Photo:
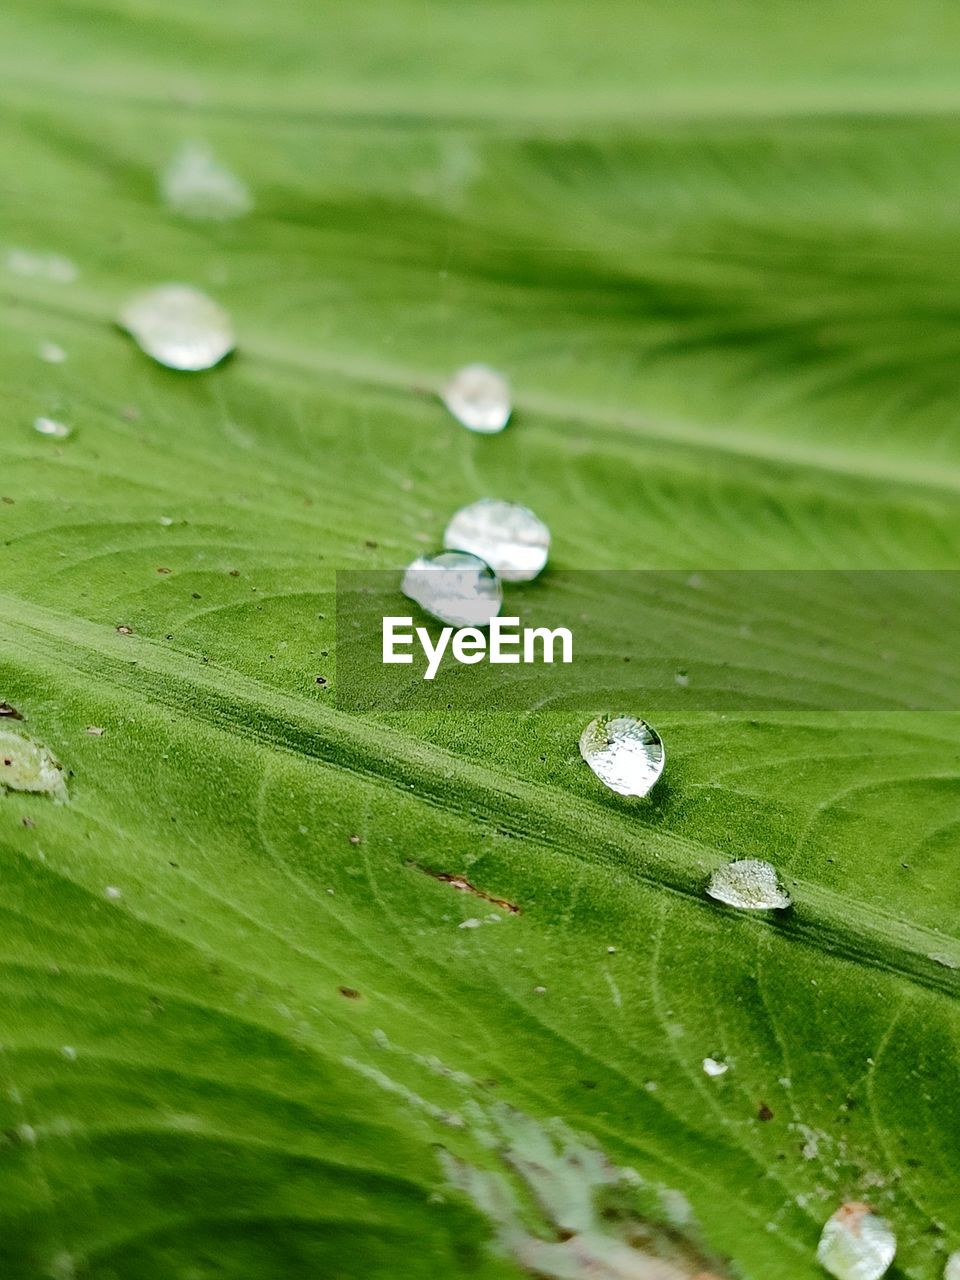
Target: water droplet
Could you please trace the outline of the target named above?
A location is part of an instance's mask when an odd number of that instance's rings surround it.
[[[50,364],[63,364],[67,359],[67,353],[65,349],[54,342],[44,341],[39,344],[38,349],[38,355],[41,360]]]
[[[235,339],[230,319],[225,310],[200,290],[185,284],[166,284],[138,293],[126,304],[120,314],[120,323],[130,334],[145,353],[166,367],[188,371],[206,370],[217,364],[235,348]]]
[[[33,428],[37,433],[46,437],[62,440],[70,437],[73,433],[73,428],[66,424],[43,416],[34,419]]]
[[[444,548],[469,552],[480,557],[505,581],[529,581],[536,577],[546,565],[550,542],[550,529],[531,511],[522,505],[494,499],[482,499],[459,510],[451,519],[444,533]]]
[[[200,221],[228,221],[248,214],[254,205],[248,188],[239,178],[217,160],[208,145],[198,142],[187,142],[178,150],[161,176],[160,189],[163,200],[173,212],[189,219]]]
[[[77,1052],[76,1048],[70,1045],[64,1045],[61,1049],[62,1054],[68,1061],[75,1061],[77,1058]]]
[[[879,1280],[890,1267],[896,1252],[896,1239],[888,1222],[874,1213],[868,1205],[860,1203],[846,1203],[825,1224],[817,1250],[817,1260],[837,1280]]]
[[[104,895],[107,899],[116,901],[122,899],[122,891],[118,886],[109,885],[104,888]]]
[[[784,909],[790,906],[792,898],[780,882],[776,869],[767,862],[755,859],[743,859],[730,862],[714,871],[707,888],[708,895],[724,904],[741,909],[758,910]]]
[[[729,1068],[729,1064],[710,1057],[703,1058],[702,1067],[705,1074],[711,1077],[718,1077],[726,1073]]]
[[[74,283],[78,274],[75,264],[60,254],[39,252],[20,248],[12,248],[7,252],[6,263],[9,273],[24,277],[42,278],[55,283]]]
[[[485,626],[499,613],[502,603],[502,585],[492,569],[479,557],[461,552],[445,552],[434,556],[417,558],[406,570],[402,584],[403,594],[418,604],[426,613],[444,623],[455,626]]]
[[[944,1280],[960,1280],[960,1250],[951,1254],[947,1261],[944,1272]]]
[[[49,794],[58,800],[65,800],[67,795],[62,766],[44,746],[38,742],[7,729],[0,729],[0,788],[29,793]]]
[[[665,753],[662,741],[654,729],[643,720],[629,716],[602,716],[591,721],[582,733],[579,744],[581,755],[594,773],[607,787],[621,795],[640,797],[646,796],[663,773]]]
[[[475,363],[461,368],[447,383],[442,392],[443,401],[450,413],[464,426],[474,432],[490,434],[502,431],[509,420],[511,413],[510,390],[505,378],[495,370],[483,364]]]

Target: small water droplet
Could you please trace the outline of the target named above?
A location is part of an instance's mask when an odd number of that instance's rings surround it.
[[[160,191],[165,204],[176,214],[196,221],[229,221],[245,215],[253,208],[253,200],[246,184],[215,158],[210,147],[202,142],[186,142],[175,154],[160,178]]]
[[[199,371],[214,367],[235,348],[235,339],[230,318],[224,309],[197,288],[182,284],[165,284],[136,294],[120,312],[120,323],[130,334],[145,353],[164,366],[185,371]]]
[[[49,795],[58,800],[65,800],[67,795],[62,766],[44,746],[38,742],[7,729],[0,729],[0,789]]]
[[[489,625],[490,619],[498,615],[502,604],[502,585],[493,570],[481,559],[471,554],[459,552],[445,552],[433,556],[416,558],[406,570],[402,584],[403,594],[418,604],[426,613],[444,623],[459,627],[470,626],[481,627]]]
[[[717,1060],[712,1057],[705,1057],[702,1062],[702,1068],[705,1074],[711,1077],[718,1077],[726,1073],[729,1068],[729,1064],[725,1062]]]
[[[547,987],[540,985],[533,987],[534,994],[541,995],[545,995],[547,992]]]
[[[944,1272],[944,1280],[960,1280],[960,1250],[951,1254],[947,1261]]]
[[[510,390],[505,378],[497,371],[482,363],[474,363],[461,368],[447,383],[441,396],[449,412],[466,428],[477,433],[491,434],[503,431],[511,415]]]
[[[74,283],[78,274],[75,264],[65,257],[55,253],[37,252],[20,248],[11,248],[6,255],[7,270],[11,273],[23,277],[43,278],[55,283]]]
[[[67,353],[65,349],[56,343],[48,341],[44,341],[39,344],[38,351],[38,355],[41,360],[50,364],[63,364],[67,359]]]
[[[76,1048],[70,1045],[64,1045],[61,1049],[62,1054],[68,1061],[75,1061],[78,1057]]]
[[[529,581],[536,577],[546,565],[550,542],[550,529],[531,511],[522,505],[494,499],[482,499],[459,510],[451,519],[444,533],[444,548],[469,552],[481,558],[505,581]]]
[[[66,424],[43,416],[36,418],[33,423],[33,428],[37,433],[46,437],[61,440],[69,438],[73,433],[73,429]]]
[[[708,895],[720,902],[739,909],[758,910],[784,909],[790,906],[792,898],[780,882],[776,869],[767,862],[755,859],[741,859],[729,863],[714,871],[707,888]]]
[[[837,1280],[880,1280],[892,1263],[896,1250],[896,1238],[888,1222],[862,1203],[846,1203],[824,1225],[817,1251],[817,1260]]]
[[[107,885],[104,890],[104,896],[109,900],[118,900],[122,898],[122,891],[119,887],[112,885]]]
[[[582,733],[579,744],[581,755],[594,773],[607,787],[621,795],[639,797],[646,796],[662,774],[665,762],[665,753],[662,741],[654,729],[643,720],[630,716],[600,716],[589,723]]]

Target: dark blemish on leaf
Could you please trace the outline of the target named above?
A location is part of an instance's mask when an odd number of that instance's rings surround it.
[[[521,914],[521,908],[508,900],[494,896],[477,887],[461,875],[435,871],[420,864],[410,859],[406,865],[442,883],[448,884],[457,891],[469,893],[512,914]]]
[[[346,986],[339,986],[338,991],[344,998],[352,1000],[357,1000],[361,998],[361,993],[354,988]]]
[[[27,816],[23,816],[21,820],[22,825],[26,828],[34,828],[36,824],[33,819]]]
[[[236,569],[233,569],[229,571],[228,570],[229,576],[236,578],[240,576],[240,571]]]
[[[156,572],[161,575],[169,575],[172,571],[167,567],[157,567]]]
[[[4,504],[10,505],[14,505],[14,498],[7,496],[2,496],[0,499]]]
[[[23,715],[17,709],[7,702],[0,702],[0,718],[7,718],[17,720],[23,720]]]
[[[373,550],[374,549],[378,549],[379,544],[376,541],[367,539],[364,543],[365,548]]]
[[[770,1107],[765,1103],[761,1102],[758,1109],[757,1116],[758,1119],[763,1122],[767,1122],[774,1119],[774,1113]]]
[[[194,592],[192,593],[191,594],[193,599],[197,600],[201,599],[201,597],[200,593]]]
[[[133,635],[134,633],[132,628],[126,625],[118,625],[116,628],[117,633],[123,635]]]
[[[326,678],[322,676],[317,676],[315,680],[316,684],[320,686],[325,686],[328,682]]]
[[[586,1089],[591,1090],[595,1089],[597,1086],[597,1082],[589,1079],[582,1079],[579,1083]]]

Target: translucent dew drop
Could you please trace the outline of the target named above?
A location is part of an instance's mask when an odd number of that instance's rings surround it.
[[[253,208],[253,200],[246,184],[216,159],[208,146],[200,142],[186,142],[176,153],[160,177],[160,190],[162,198],[169,209],[180,216],[197,221],[229,221],[246,215]]]
[[[63,364],[67,359],[67,352],[63,347],[56,343],[49,341],[44,341],[39,344],[37,351],[39,358],[46,363],[51,364]]]
[[[58,800],[65,800],[67,793],[62,766],[44,746],[35,740],[6,729],[0,729],[0,789],[37,794],[47,794]]]
[[[960,1250],[951,1254],[947,1261],[944,1272],[944,1280],[960,1280]]]
[[[546,565],[550,542],[550,529],[531,511],[522,505],[494,499],[482,499],[459,510],[451,519],[444,533],[444,545],[446,549],[470,552],[488,563],[503,581],[529,581],[536,577]]]
[[[416,603],[429,615],[448,625],[484,627],[499,613],[502,603],[502,584],[493,571],[480,557],[457,551],[449,551],[432,556],[418,558],[406,569],[402,583],[403,594]]]
[[[487,365],[477,363],[464,366],[451,378],[443,389],[442,398],[450,413],[465,427],[474,432],[490,434],[502,431],[507,424],[511,415],[510,388],[504,376]]]
[[[702,1067],[705,1074],[710,1077],[718,1077],[726,1073],[729,1068],[729,1064],[710,1057],[703,1058]]]
[[[825,1224],[817,1250],[817,1261],[837,1280],[878,1280],[886,1273],[894,1258],[896,1250],[896,1238],[888,1222],[863,1203],[849,1203],[843,1205]]]
[[[663,773],[665,753],[662,741],[654,729],[643,720],[629,716],[600,716],[589,723],[582,733],[579,744],[581,755],[594,773],[607,787],[621,795],[640,797],[646,796]]]
[[[73,433],[73,428],[68,425],[56,420],[40,416],[33,421],[33,428],[39,434],[46,437],[62,440],[69,438]]]
[[[164,366],[184,371],[199,371],[213,367],[235,348],[235,340],[231,321],[226,311],[200,290],[185,284],[165,284],[139,293],[129,300],[120,313],[120,322],[145,353]]]
[[[729,863],[715,870],[707,887],[707,894],[721,903],[740,909],[757,910],[785,909],[791,905],[791,897],[781,883],[777,871],[770,863],[756,859],[741,859]]]

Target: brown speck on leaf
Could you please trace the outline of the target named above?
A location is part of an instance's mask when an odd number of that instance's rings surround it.
[[[23,720],[23,715],[17,709],[7,702],[0,702],[0,718],[7,718],[17,720]]]
[[[774,1113],[770,1107],[765,1103],[761,1102],[758,1108],[757,1116],[760,1121],[765,1122],[772,1120],[774,1117]]]
[[[361,994],[357,989],[346,986],[340,986],[338,989],[339,993],[345,998],[352,1000],[357,1000],[361,998]]]
[[[232,569],[228,571],[228,575],[235,578],[240,576],[240,571],[236,569]]]
[[[26,828],[34,828],[36,824],[33,819],[27,816],[23,816],[21,820],[22,825]]]
[[[123,635],[133,635],[134,633],[132,628],[126,625],[118,625],[116,628],[117,633]]]
[[[12,767],[13,763],[13,759],[10,757],[4,757],[2,762],[4,767]]]
[[[169,575],[172,571],[167,567],[157,567],[156,572],[161,575]]]
[[[327,679],[322,676],[316,676],[316,684],[320,686],[325,686],[327,683]]]
[[[197,600],[201,599],[201,597],[200,593],[194,592],[192,594],[191,592],[192,599]]]
[[[0,499],[4,504],[10,505],[14,505],[14,498],[7,496],[2,496]]]
[[[508,900],[494,896],[477,887],[461,875],[435,871],[410,860],[407,865],[420,872],[442,883],[448,884],[457,891],[470,893],[479,898],[512,914],[520,914],[520,907]]]

